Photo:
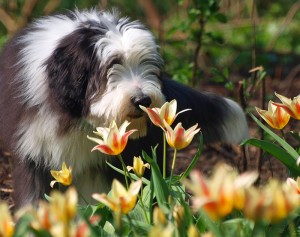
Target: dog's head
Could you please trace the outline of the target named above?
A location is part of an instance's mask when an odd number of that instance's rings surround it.
[[[32,100],[38,100],[41,93],[46,92],[52,103],[58,105],[62,111],[74,118],[84,118],[95,126],[107,126],[113,119],[119,124],[126,120],[130,121],[132,127],[138,128],[141,136],[146,135],[146,115],[140,110],[139,105],[150,107],[160,107],[165,100],[161,90],[160,74],[163,63],[153,36],[143,25],[136,21],[131,21],[127,18],[120,18],[116,12],[98,12],[94,10],[83,12],[76,12],[69,15],[62,15],[46,18],[35,23],[33,30],[21,40],[25,45],[23,52],[24,63],[33,65],[39,62],[33,62],[32,56],[36,55],[36,61],[44,61],[40,68],[47,81],[48,90],[42,85],[39,91],[34,92],[30,88],[31,94]],[[32,72],[35,76],[39,73],[38,71]],[[58,27],[50,30],[50,27]]]

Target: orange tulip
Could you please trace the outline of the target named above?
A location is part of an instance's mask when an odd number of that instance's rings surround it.
[[[269,101],[268,108],[268,110],[262,110],[256,107],[255,107],[258,113],[271,127],[275,129],[279,129],[279,130],[285,127],[288,122],[289,122],[290,116],[285,110],[285,109],[279,106],[273,102],[271,101]]]
[[[284,109],[285,109],[286,112],[289,113],[290,116],[298,120],[300,120],[300,95],[297,95],[299,96],[293,98],[293,100],[290,99],[275,92],[275,95],[280,99],[283,104],[275,103],[274,104]]]
[[[110,155],[118,155],[122,153],[126,146],[127,145],[128,137],[137,130],[135,129],[126,132],[126,129],[130,122],[126,121],[118,128],[115,121],[114,121],[110,124],[109,128],[105,127],[98,127],[96,128],[97,132],[93,132],[97,135],[101,137],[100,138],[96,138],[87,136],[88,138],[89,139],[99,144],[92,149],[92,151],[97,150],[98,150],[103,153]]]
[[[187,130],[186,130],[182,127],[182,123],[178,123],[174,129],[174,131],[165,121],[166,135],[166,139],[169,145],[173,148],[179,150],[184,148],[188,146],[191,142],[195,134],[199,132],[200,130],[200,128],[196,129],[198,125],[198,123]]]
[[[129,187],[128,192],[125,188],[118,180],[114,179],[112,185],[111,196],[107,196],[106,194],[98,194],[96,193],[92,195],[93,198],[98,201],[102,203],[114,211],[114,212],[126,214],[128,213],[135,207],[138,194],[142,185],[142,181],[141,180],[131,183]]]
[[[169,125],[171,125],[179,114],[189,110],[191,109],[186,109],[177,113],[176,114],[177,106],[177,101],[175,100],[170,101],[172,102],[165,102],[162,106],[161,108],[147,108],[143,106],[140,105],[140,108],[147,113],[150,119],[154,125],[164,128],[165,126],[164,121]]]
[[[50,171],[52,176],[56,179],[52,181],[51,181],[50,185],[53,189],[54,184],[57,182],[62,184],[66,186],[70,185],[72,182],[72,169],[70,166],[68,169],[64,161],[62,165],[62,170],[57,171],[53,170]]]
[[[238,176],[237,172],[230,167],[226,165],[220,165],[222,166],[217,166],[213,173],[213,176],[209,179],[204,178],[202,174],[198,171],[192,171],[190,175],[190,180],[183,181],[184,182],[193,195],[192,199],[193,203],[193,207],[196,211],[201,208],[214,220],[217,220],[231,213],[235,209],[241,209],[245,203],[244,196],[240,194],[242,194],[245,188],[253,184],[257,177],[257,173],[253,172],[245,173]]]

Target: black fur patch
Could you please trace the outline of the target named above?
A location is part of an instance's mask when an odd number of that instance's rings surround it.
[[[170,78],[166,75],[163,75],[162,86],[163,86],[162,90],[168,102],[174,99],[178,100],[177,101],[177,112],[186,109],[192,109],[178,116],[178,121],[182,122],[183,126],[187,128],[196,124],[197,123],[203,133],[204,138],[206,142],[214,142],[220,140],[224,134],[224,131],[220,129],[222,123],[226,121],[226,117],[229,112],[225,110],[228,110],[228,106],[224,98],[210,93],[196,91],[196,90],[178,83]]]
[[[50,97],[54,98],[62,108],[63,110],[68,112],[73,117],[80,117],[89,111],[84,111],[86,98],[86,91],[89,80],[95,72],[99,63],[94,54],[94,49],[95,39],[100,37],[104,34],[101,28],[89,27],[81,27],[62,39],[55,50],[45,64],[48,76],[48,80],[50,91]]]

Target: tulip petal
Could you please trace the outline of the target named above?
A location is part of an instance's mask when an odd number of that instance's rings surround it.
[[[139,192],[142,185],[142,181],[141,179],[139,180],[134,182],[130,184],[128,192],[132,195],[137,195]]]
[[[95,146],[92,150],[93,151],[98,150],[102,152],[103,153],[110,155],[115,155],[114,151],[108,146],[106,145],[99,145]]]
[[[153,124],[160,127],[163,126],[163,121],[157,112],[153,109],[147,108],[140,105],[140,108],[147,113],[150,119]]]
[[[99,194],[96,193],[92,194],[92,197],[96,200],[102,203],[106,206],[113,210],[113,211],[117,211],[118,208],[117,207],[116,203],[112,202],[107,196],[106,194]]]

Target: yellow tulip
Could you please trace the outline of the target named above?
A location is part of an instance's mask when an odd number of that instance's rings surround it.
[[[0,214],[1,212],[0,219],[0,236],[3,237],[9,237],[13,236],[14,232],[14,225],[11,214],[10,215],[9,209],[7,204],[2,202],[1,204],[0,202]]]
[[[256,107],[255,107],[258,113],[272,128],[280,130],[280,129],[284,128],[289,121],[290,117],[290,116],[286,111],[285,109],[276,104],[275,105],[273,101],[269,101],[268,106],[268,110],[263,110]]]
[[[299,96],[293,98],[293,100],[284,96],[281,95],[275,92],[275,95],[280,99],[283,104],[273,103],[276,105],[284,109],[285,109],[286,112],[290,114],[290,116],[298,120],[300,120],[300,95],[297,95]]]
[[[160,236],[167,237],[173,237],[175,230],[174,226],[170,224],[169,224],[165,226],[161,225],[154,225],[150,230],[148,236],[151,237],[156,237]]]
[[[271,180],[268,184],[261,188],[260,189],[252,187],[246,191],[246,200],[245,205],[243,210],[246,217],[255,221],[259,221],[263,220],[267,221],[271,223],[275,223],[286,218],[286,217],[298,207],[299,203],[299,196],[297,192],[293,192],[293,188],[285,183],[281,184],[276,180]]]
[[[74,218],[75,218],[76,212],[77,212],[77,208],[78,198],[77,193],[74,187],[70,187],[66,192],[65,194],[55,191],[51,193],[51,199],[50,206],[52,213],[56,216],[55,220],[66,221],[70,220]]]
[[[165,122],[166,134],[166,139],[169,145],[173,148],[179,150],[184,148],[188,146],[191,142],[195,134],[199,132],[200,130],[200,128],[196,129],[198,125],[198,123],[187,130],[186,130],[182,127],[182,123],[178,123],[174,129],[174,130],[166,123]]]
[[[175,221],[177,227],[179,227],[183,224],[185,216],[185,211],[183,206],[179,205],[175,205],[173,211],[173,217]]]
[[[190,237],[200,237],[200,234],[198,228],[194,225],[190,225],[187,232],[187,236]]]
[[[53,176],[55,180],[51,181],[50,185],[53,189],[54,184],[57,182],[62,184],[66,186],[70,185],[72,182],[72,169],[70,166],[68,169],[64,161],[62,165],[62,170],[57,171],[53,170],[50,171],[52,176]]]
[[[128,213],[135,207],[138,194],[142,185],[142,181],[141,180],[131,183],[129,187],[128,192],[125,188],[118,180],[114,179],[112,185],[111,196],[109,196],[105,194],[98,194],[96,193],[92,195],[93,198],[98,201],[102,203],[108,207],[115,212],[121,212],[122,214],[126,214]]]
[[[130,123],[130,122],[126,121],[118,128],[115,121],[113,121],[108,128],[106,127],[96,127],[97,132],[93,132],[101,138],[96,138],[87,136],[88,138],[89,139],[99,144],[92,149],[92,151],[97,150],[98,150],[103,153],[110,155],[118,155],[122,153],[126,146],[127,145],[128,137],[137,130],[135,129],[129,130],[131,131],[126,132],[126,129]]]
[[[150,169],[150,167],[149,163],[144,164],[144,163],[140,156],[138,157],[134,157],[133,166],[134,167],[130,166],[127,166],[127,170],[129,171],[133,170],[135,174],[139,177],[142,177],[145,171],[145,167],[146,168]]]
[[[186,109],[177,113],[176,114],[177,106],[177,102],[175,99],[170,102],[165,102],[162,106],[161,108],[147,108],[143,106],[140,105],[140,107],[143,111],[147,113],[150,119],[154,125],[164,128],[165,126],[164,120],[168,125],[171,125],[179,114],[189,110],[191,109]]]
[[[155,206],[153,212],[153,223],[156,225],[160,225],[158,224],[164,225],[168,224],[167,223],[166,217],[162,210],[157,206]]]

